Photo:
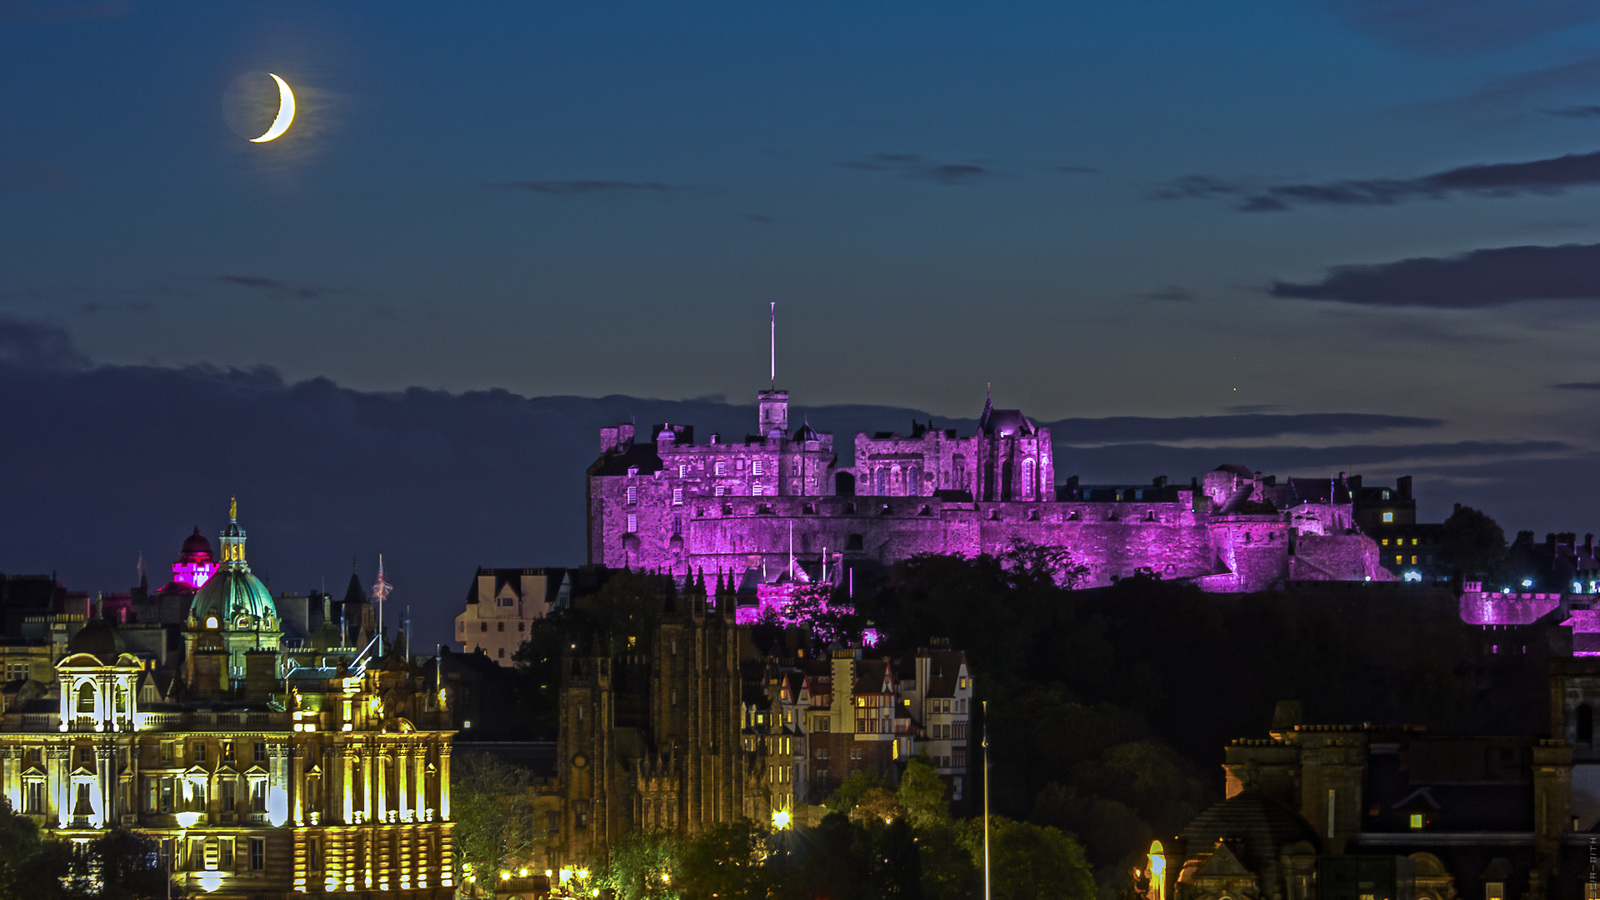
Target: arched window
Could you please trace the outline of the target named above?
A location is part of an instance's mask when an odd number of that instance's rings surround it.
[[[911,496],[917,496],[921,495],[923,475],[920,466],[913,464],[907,468],[906,485],[906,495]]]
[[[1579,744],[1588,746],[1593,744],[1593,735],[1594,727],[1592,707],[1586,702],[1578,706],[1576,712],[1576,740]]]
[[[890,493],[895,496],[902,496],[905,492],[905,481],[903,477],[903,473],[899,466],[893,466],[890,470],[891,483],[890,484]]]
[[[886,468],[879,467],[873,471],[873,491],[874,495],[882,496],[888,494],[888,472]]]
[[[1021,493],[1023,497],[1032,498],[1034,494],[1034,485],[1036,466],[1035,460],[1031,459],[1024,459],[1022,470],[1022,480],[1023,480]]]
[[[84,682],[77,691],[77,712],[83,714],[92,714],[95,709],[95,694],[92,685]]]
[[[964,456],[960,454],[955,454],[952,458],[952,468],[953,472],[952,483],[952,487],[959,490],[963,490],[967,488],[967,475]]]

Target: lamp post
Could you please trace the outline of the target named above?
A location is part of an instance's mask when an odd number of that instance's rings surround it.
[[[983,814],[984,836],[984,900],[991,900],[990,861],[989,796],[989,743],[987,735],[987,701],[982,701],[981,706],[984,718],[982,743],[983,757]]]

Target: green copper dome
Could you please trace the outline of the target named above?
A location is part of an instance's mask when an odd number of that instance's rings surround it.
[[[277,617],[275,605],[265,585],[251,573],[245,558],[245,531],[236,523],[237,503],[230,508],[230,521],[221,535],[223,552],[220,566],[195,595],[191,603],[190,618],[196,627],[209,628],[258,630],[264,628],[274,631],[277,627]]]

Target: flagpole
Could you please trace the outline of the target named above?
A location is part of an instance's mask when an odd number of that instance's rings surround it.
[[[989,796],[989,743],[987,735],[987,701],[982,701],[981,706],[984,718],[982,743],[984,772],[983,777],[983,814],[984,836],[984,900],[991,900],[990,859]]]

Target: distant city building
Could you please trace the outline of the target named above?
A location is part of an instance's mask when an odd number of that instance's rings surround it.
[[[481,653],[501,664],[508,665],[518,649],[527,638],[530,625],[554,610],[570,605],[572,582],[569,570],[562,568],[481,568],[477,570],[466,597],[464,611],[455,618],[455,636],[465,653]]]
[[[966,796],[974,683],[963,653],[940,646],[892,659],[858,648],[839,649],[823,659],[801,653],[769,655],[756,646],[751,629],[735,622],[735,593],[726,582],[709,598],[705,584],[696,580],[660,609],[651,633],[628,637],[628,651],[616,656],[576,656],[563,660],[555,789],[560,799],[559,825],[548,848],[550,869],[594,857],[632,829],[663,830],[689,835],[742,818],[763,822],[821,801],[855,771],[895,782],[906,761],[927,754],[958,801]]]
[[[697,444],[691,425],[656,425],[645,438],[632,424],[601,429],[600,457],[588,469],[589,563],[667,573],[682,583],[697,575],[736,576],[752,567],[783,570],[792,554],[807,569],[892,563],[922,553],[1001,553],[1019,540],[1067,550],[1088,572],[1088,587],[1139,574],[1191,581],[1211,591],[1257,591],[1292,581],[1386,581],[1398,578],[1382,561],[1378,545],[1359,529],[1362,520],[1393,524],[1415,520],[1408,478],[1394,488],[1362,488],[1358,478],[1289,479],[1282,485],[1243,466],[1223,466],[1185,485],[1080,486],[1075,477],[1057,487],[1050,432],[1016,410],[997,409],[986,401],[973,436],[916,424],[909,434],[857,434],[853,466],[838,466],[833,437],[805,423],[789,432],[788,392],[760,391],[757,433],[734,441],[717,434]]]
[[[76,611],[63,591],[31,585],[21,593],[28,613],[0,647],[8,671],[0,730],[0,796],[50,834],[72,840],[92,839],[115,825],[155,838],[161,858],[187,894],[233,899],[386,893],[441,900],[455,895],[450,800],[451,736],[447,697],[436,665],[408,661],[405,644],[375,637],[362,647],[343,646],[326,620],[310,638],[286,635],[275,601],[248,567],[244,530],[231,514],[216,569],[185,590],[130,595],[133,621],[120,625]],[[192,597],[178,624],[163,624],[165,598]],[[200,566],[204,539],[186,541],[179,565]],[[318,614],[332,606],[319,595]]]

